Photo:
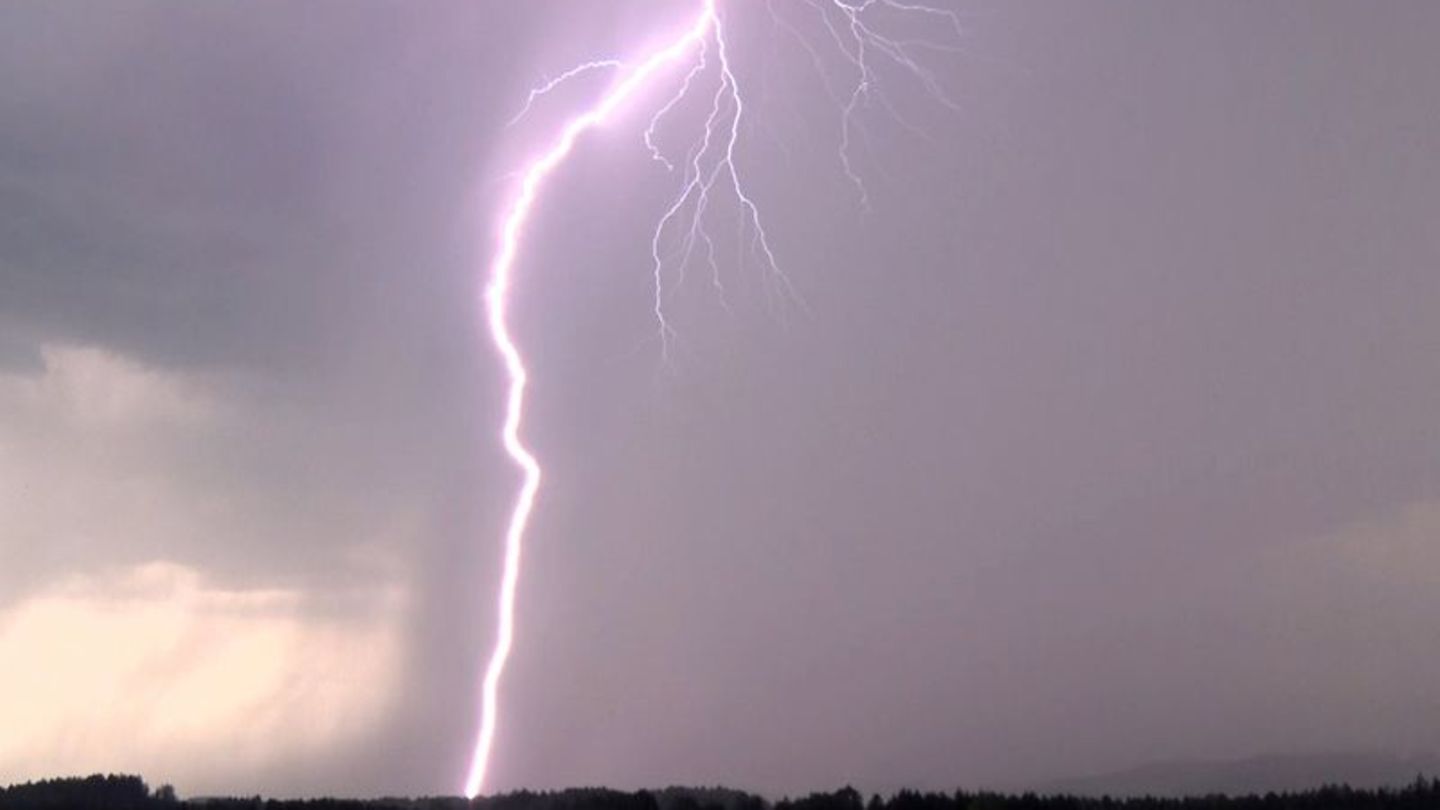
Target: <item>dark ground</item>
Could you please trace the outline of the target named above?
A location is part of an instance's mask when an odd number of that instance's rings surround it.
[[[595,787],[542,793],[520,792],[482,798],[469,802],[459,797],[283,800],[251,798],[179,798],[168,785],[153,790],[138,776],[97,775],[83,778],[66,778],[14,785],[0,790],[0,810],[179,810],[184,807],[207,810],[1010,810],[1085,810],[1097,808],[1200,810],[1204,808],[1262,808],[1266,810],[1379,809],[1431,810],[1440,807],[1440,779],[1419,779],[1405,788],[1354,789],[1341,785],[1300,792],[1177,798],[1145,797],[1116,798],[956,791],[950,794],[903,791],[888,797],[874,796],[867,800],[851,787],[772,803],[752,794],[726,789],[669,788],[653,791],[623,792]]]

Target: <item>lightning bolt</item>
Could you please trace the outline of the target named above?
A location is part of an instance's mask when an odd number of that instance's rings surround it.
[[[484,786],[497,725],[499,683],[513,646],[515,601],[525,534],[543,475],[539,461],[519,437],[529,373],[509,327],[507,315],[512,278],[523,232],[544,183],[571,153],[580,135],[604,122],[608,116],[650,82],[663,67],[682,58],[719,24],[714,0],[705,0],[700,14],[680,36],[636,66],[594,106],[568,122],[550,148],[528,165],[503,223],[498,247],[483,298],[492,343],[502,362],[509,382],[501,436],[503,447],[524,478],[513,508],[505,536],[503,570],[498,601],[497,639],[484,674],[481,696],[481,723],[464,791],[466,798],[475,798]]]
[[[505,531],[495,639],[481,683],[479,728],[464,788],[465,797],[474,799],[485,787],[498,721],[498,691],[515,637],[515,604],[525,538],[543,476],[540,462],[521,437],[529,372],[509,325],[508,310],[516,261],[533,210],[549,178],[562,167],[583,134],[599,126],[635,96],[664,81],[669,66],[690,64],[674,93],[655,110],[643,132],[643,142],[656,162],[680,174],[679,191],[658,219],[651,240],[655,316],[662,360],[668,361],[675,332],[665,314],[667,278],[676,274],[682,282],[686,268],[702,255],[718,298],[725,305],[725,287],[714,239],[705,226],[707,212],[722,191],[737,205],[741,215],[741,256],[751,256],[763,272],[770,294],[803,305],[793,286],[781,269],[755,200],[746,192],[736,160],[746,107],[732,62],[718,0],[698,0],[699,9],[686,27],[656,49],[630,62],[606,59],[582,63],[531,90],[512,125],[528,114],[533,104],[567,81],[600,70],[617,71],[616,82],[593,104],[566,121],[555,138],[523,167],[516,190],[507,203],[483,296],[484,312],[492,345],[508,381],[500,444],[523,476]],[[799,39],[825,82],[826,91],[841,109],[839,161],[865,208],[869,197],[852,156],[852,132],[859,131],[859,112],[874,100],[905,128],[920,134],[880,92],[874,61],[878,55],[909,71],[932,96],[952,109],[935,76],[914,55],[915,48],[945,48],[929,40],[904,40],[885,34],[867,19],[876,10],[933,17],[960,33],[959,20],[953,12],[895,0],[802,0],[819,15],[824,28],[857,79],[847,94],[836,91],[829,81],[819,51],[767,0],[771,16]],[[670,158],[659,145],[665,122],[705,76],[714,74],[714,86],[698,137],[683,158]]]

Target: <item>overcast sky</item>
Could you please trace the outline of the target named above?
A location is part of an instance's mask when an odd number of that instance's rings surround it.
[[[754,263],[723,262],[728,311],[698,268],[672,296],[673,363],[661,363],[652,312],[650,230],[676,187],[641,141],[648,96],[584,143],[546,192],[520,262],[513,324],[534,366],[527,434],[548,468],[520,591],[519,637],[506,679],[490,788],[720,783],[777,794],[853,783],[863,789],[1021,783],[1162,759],[1289,751],[1440,749],[1440,56],[1435,2],[956,2],[965,28],[959,51],[922,53],[957,109],[938,104],[898,70],[881,77],[908,130],[873,104],[853,161],[869,192],[868,213],[839,161],[840,112],[798,35],[812,44],[834,91],[854,84],[809,4],[777,0],[778,26],[758,1],[726,0],[748,116],[738,161],[804,309],[774,300]],[[71,772],[137,771],[189,794],[457,792],[476,724],[476,683],[492,630],[500,535],[516,481],[494,438],[503,381],[480,332],[478,287],[512,175],[569,103],[604,89],[592,76],[507,130],[528,89],[581,60],[630,54],[674,28],[694,3],[549,0],[454,2],[57,0],[0,4],[0,783]]]

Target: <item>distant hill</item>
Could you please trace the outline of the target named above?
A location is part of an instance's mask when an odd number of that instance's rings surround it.
[[[1197,796],[1218,793],[1237,795],[1303,791],[1329,784],[1347,784],[1355,788],[1373,789],[1409,785],[1419,774],[1429,778],[1440,777],[1440,755],[1403,756],[1371,753],[1269,755],[1232,760],[1156,762],[1121,771],[1049,782],[1039,787],[1044,793],[1067,793],[1086,796],[1110,795],[1115,796]]]

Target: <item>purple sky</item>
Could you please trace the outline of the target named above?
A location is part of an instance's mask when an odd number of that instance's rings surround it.
[[[728,265],[729,313],[698,271],[672,299],[676,362],[665,369],[654,340],[648,237],[674,186],[640,142],[644,103],[584,143],[545,197],[521,263],[513,321],[534,368],[528,433],[549,474],[531,534],[491,788],[718,783],[776,793],[852,784],[864,789],[1022,783],[1163,759],[1297,751],[1440,750],[1440,95],[1440,5],[1430,2],[956,2],[966,28],[960,52],[926,54],[959,111],[933,104],[897,71],[883,77],[918,138],[873,109],[857,164],[871,195],[865,214],[838,161],[839,116],[808,56],[756,1],[728,0],[751,116],[739,162],[806,311],[770,307],[755,266]],[[211,2],[61,0],[0,6],[0,784],[64,772],[138,770],[185,793],[455,792],[470,752],[479,666],[490,641],[498,541],[516,478],[493,441],[502,381],[482,337],[476,293],[510,175],[564,107],[564,95],[507,131],[529,88],[578,61],[628,53],[673,28],[689,2]],[[780,13],[825,47],[814,10],[797,0],[775,0]]]

